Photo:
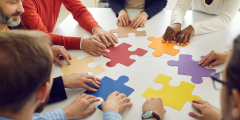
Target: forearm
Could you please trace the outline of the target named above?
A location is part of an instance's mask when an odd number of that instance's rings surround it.
[[[67,96],[65,91],[64,84],[62,77],[57,77],[59,78],[54,78],[52,87],[50,93],[50,97],[48,103],[48,104],[52,103],[66,99],[67,99]]]
[[[152,18],[152,17],[158,13],[165,8],[167,4],[167,0],[156,0],[156,1],[146,8],[144,8],[146,9],[142,11],[145,11],[148,15],[148,19]]]
[[[117,17],[118,17],[118,13],[122,10],[125,10],[124,5],[124,3],[120,0],[108,0],[109,6],[114,12],[116,16]]]
[[[175,7],[172,12],[171,23],[171,24],[178,23],[182,24],[183,20],[187,10],[190,5],[192,1],[193,0],[178,0],[178,1]]]
[[[118,113],[113,111],[104,111],[103,114],[103,120],[122,120],[122,116]]]
[[[52,42],[55,44],[64,46],[66,49],[80,49],[80,47],[81,37],[68,37],[60,35],[52,34],[53,33],[48,33],[51,37],[52,38]]]

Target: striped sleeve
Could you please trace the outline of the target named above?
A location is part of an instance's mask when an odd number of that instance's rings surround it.
[[[118,113],[113,111],[106,111],[104,112],[103,113],[103,120],[122,120],[122,116]]]
[[[66,116],[63,110],[61,109],[57,109],[55,110],[47,113],[41,114],[34,114],[32,118],[32,120],[67,120]]]

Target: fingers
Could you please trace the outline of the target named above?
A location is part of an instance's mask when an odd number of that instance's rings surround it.
[[[126,24],[127,27],[129,24],[129,19],[128,14],[124,16]]]
[[[133,27],[133,25],[138,18],[137,19],[137,15],[131,22],[130,26]]]
[[[92,88],[89,86],[85,84],[83,84],[82,88],[83,88],[90,91],[95,92],[98,90],[94,88]]]
[[[202,119],[204,116],[201,114],[193,112],[191,112],[190,111],[189,116],[192,117],[196,119]]]
[[[119,93],[120,92],[116,91],[111,94],[112,95],[117,96]]]
[[[101,49],[106,49],[106,46],[99,42],[95,41],[93,42],[95,46],[99,47]],[[106,50],[102,51],[102,52],[106,51],[107,53],[107,50]],[[100,51],[99,49],[98,51]]]
[[[92,114],[96,111],[96,107],[92,107],[94,108],[90,108],[89,110],[85,111],[86,116],[88,116]]]
[[[94,87],[99,88],[99,85],[92,79],[87,79],[83,82],[85,83],[89,83],[93,85]]]
[[[126,97],[126,95],[122,93],[121,93],[117,96],[120,97],[121,99],[125,97]]]
[[[146,21],[144,20],[140,25],[141,28],[143,25],[144,25]]]
[[[54,57],[54,61],[58,63],[60,66],[61,68],[62,66],[62,64],[60,60],[56,57]]]
[[[120,21],[120,25],[123,26],[123,21],[120,17],[119,19]]]
[[[88,95],[84,93],[78,97],[81,98],[83,98]]]
[[[140,27],[141,23],[142,25],[143,20],[138,20],[140,21],[136,24],[135,28]]]
[[[126,26],[126,21],[124,16],[122,18],[121,16],[121,20],[123,21],[123,26]]]
[[[115,46],[115,43],[113,39],[110,35],[107,34],[106,37],[110,43],[114,46]],[[110,46],[108,45],[107,45],[108,47]],[[108,42],[107,41],[107,43],[108,43]]]
[[[192,103],[192,106],[197,109],[200,110],[201,110],[201,106],[203,105],[196,103]]]
[[[185,34],[181,43],[180,44],[181,46],[187,42],[188,35],[186,34]]]
[[[72,63],[69,61],[69,56],[70,56],[68,52],[65,50],[66,51],[62,51],[62,53],[60,53],[69,65]],[[64,47],[64,49],[65,49],[65,48]]]
[[[210,57],[209,55],[203,63],[202,66],[205,66],[209,64],[215,57],[215,55],[214,54],[210,54]],[[216,61],[215,60],[215,62],[216,62]]]
[[[194,103],[203,104],[207,102],[203,100],[202,100],[195,100],[191,101]]]
[[[134,28],[135,27],[136,29],[138,22],[139,24],[140,19],[138,17],[134,22],[132,26]]]
[[[125,103],[123,106],[124,109],[128,108],[126,107],[130,107],[134,104],[132,103]]]
[[[117,42],[118,44],[118,40],[117,37],[113,34],[110,33],[110,35],[116,44]]]

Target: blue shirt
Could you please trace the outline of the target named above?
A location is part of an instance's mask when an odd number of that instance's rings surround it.
[[[32,118],[34,120],[67,120],[66,116],[63,110],[61,109],[57,109],[55,110],[47,113],[41,114],[34,114]],[[104,112],[103,113],[103,120],[122,120],[122,116],[118,113],[113,111],[106,111]],[[0,120],[12,120],[4,117],[2,117],[0,116]],[[143,119],[146,120],[152,120],[150,119]]]

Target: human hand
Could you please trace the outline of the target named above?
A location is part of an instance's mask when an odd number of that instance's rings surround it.
[[[66,76],[62,77],[65,89],[66,88],[84,88],[90,91],[95,92],[98,90],[90,87],[91,86],[86,85],[86,83],[89,83],[93,85],[94,87],[99,88],[99,85],[102,83],[98,82],[102,80],[99,78],[94,77],[93,75],[89,75],[86,73],[76,73]]]
[[[125,27],[129,25],[130,23],[130,18],[128,14],[125,10],[121,10],[118,14],[117,24],[116,22],[117,26],[119,22],[122,27],[125,26]]]
[[[66,60],[67,63],[70,64],[72,63],[68,60],[71,60],[72,59],[68,52],[67,51],[64,46],[54,45],[52,45],[51,48],[53,53],[53,57],[54,61],[58,63],[60,66],[61,68],[63,66],[60,60],[59,59],[59,55],[63,56],[62,57],[62,59]]]
[[[164,35],[163,34],[163,38],[162,42],[167,42],[167,43],[171,42],[171,41],[176,39],[177,35],[181,32],[181,24],[179,23],[175,23],[175,24],[170,25],[172,26],[168,26],[166,31]]]
[[[222,118],[221,111],[217,108],[213,106],[209,103],[207,101],[199,100],[193,100],[192,103],[193,107],[194,107],[202,112],[201,113],[201,114],[193,112],[191,112],[190,111],[189,116],[199,120],[221,120]]]
[[[179,43],[177,44],[182,46],[184,43],[188,44],[191,38],[194,34],[195,31],[194,30],[192,26],[190,24],[189,26],[180,32],[180,33],[175,40],[175,43]]]
[[[109,46],[108,40],[112,45],[116,46],[115,45],[115,43],[118,43],[118,41],[117,37],[113,34],[106,31],[101,28],[97,28],[93,31],[93,35],[94,35],[100,38],[108,48]]]
[[[144,25],[147,20],[148,16],[147,13],[143,12],[142,12],[138,14],[131,22],[130,26],[134,28],[141,27]]]
[[[210,68],[211,68],[226,61],[228,54],[229,56],[229,51],[223,52],[224,53],[220,52],[212,51],[202,59],[200,60],[199,65],[203,66],[207,66],[206,65],[210,64],[209,67]],[[215,61],[211,63],[210,62],[214,60],[215,58]]]
[[[132,106],[134,104],[129,102],[130,100],[130,98],[126,97],[126,95],[122,93],[120,93],[116,91],[114,92],[108,96],[108,97],[105,102],[102,103],[102,107],[103,111],[114,111],[118,113],[122,112],[122,111],[128,107]]]
[[[83,94],[79,96],[69,105],[65,108],[63,108],[63,110],[68,120],[69,119],[79,119],[84,118],[90,115],[96,111],[96,107],[93,107],[88,110],[85,109],[91,104],[95,102],[100,101],[97,97],[90,95],[84,94],[83,92]]]
[[[96,36],[92,36],[88,38],[82,38],[82,45],[81,45],[83,50],[88,53],[95,56],[101,56],[101,55],[105,56],[108,51],[106,50],[106,46],[102,44],[100,39],[98,39],[100,38]]]
[[[150,110],[157,114],[161,119],[163,116],[166,112],[166,111],[163,107],[162,99],[158,97],[153,97],[151,98],[147,98],[145,103],[144,103],[142,107],[142,111],[145,112],[146,110]]]

